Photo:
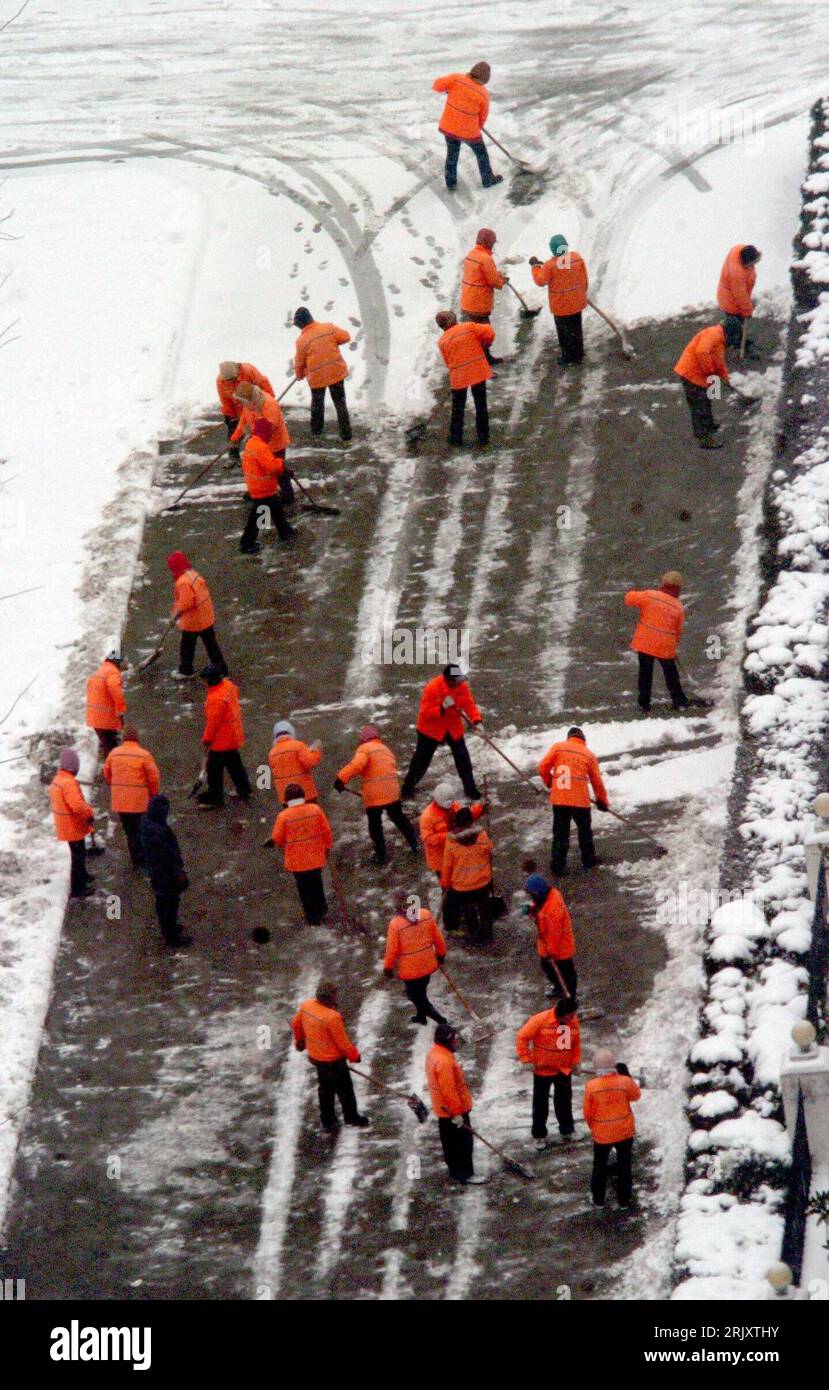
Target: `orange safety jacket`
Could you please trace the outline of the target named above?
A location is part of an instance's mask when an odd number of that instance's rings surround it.
[[[228,751],[241,748],[245,742],[242,716],[237,686],[225,676],[219,683],[209,688],[204,705],[205,725],[202,742],[215,752]]]
[[[465,713],[472,724],[482,722],[482,715],[473,698],[467,682],[463,681],[452,687],[442,673],[429,681],[423,689],[416,727],[417,732],[441,742],[448,736],[455,741],[463,737],[464,729],[461,712]],[[443,700],[450,695],[454,701],[454,705],[444,709]]]
[[[613,1072],[590,1079],[585,1087],[583,1101],[583,1114],[596,1144],[614,1144],[633,1137],[635,1133],[635,1121],[630,1102],[638,1100],[641,1096],[640,1088],[632,1077]]]
[[[456,390],[469,387],[488,380],[493,374],[484,352],[484,346],[494,342],[495,333],[490,325],[470,322],[456,324],[442,333],[438,341],[438,348],[449,371],[451,389]]]
[[[589,282],[585,262],[579,253],[569,250],[558,257],[552,257],[542,264],[531,266],[533,280],[538,287],[547,286],[550,312],[557,317],[569,316],[581,312],[586,308]]]
[[[538,765],[537,771],[550,791],[549,799],[552,804],[585,808],[590,806],[589,784],[598,800],[608,801],[596,756],[588,749],[584,740],[574,737],[557,743],[550,748]]]
[[[300,805],[288,806],[277,815],[272,831],[273,842],[283,849],[285,870],[296,873],[323,868],[327,860],[328,852],[334,842],[330,825],[324,812],[317,802],[305,803]]]
[[[94,812],[85,799],[75,775],[67,771],[59,770],[50,784],[49,795],[57,840],[72,842],[82,840],[94,823]]]
[[[530,1017],[516,1034],[516,1051],[519,1059],[524,1063],[532,1063],[534,1074],[542,1076],[549,1076],[559,1074],[570,1075],[581,1059],[580,1028],[577,1016],[573,1013],[560,1022],[554,1006]]]
[[[491,252],[483,246],[476,244],[464,259],[463,266],[460,300],[460,307],[463,312],[474,314],[491,314],[494,302],[494,290],[502,288],[506,283],[505,279],[497,269]]]
[[[252,500],[265,499],[274,496],[278,490],[278,479],[285,469],[284,460],[272,451],[271,446],[252,434],[248,439],[242,454],[242,467],[248,492]]]
[[[440,1044],[434,1044],[427,1055],[425,1067],[433,1111],[438,1118],[450,1118],[468,1113],[472,1109],[473,1103],[462,1069],[450,1049]]]
[[[714,325],[702,330],[693,337],[684,350],[673,369],[675,374],[697,386],[708,387],[711,377],[718,377],[726,382],[730,381],[726,363],[725,331],[723,325]]]
[[[314,321],[303,329],[295,345],[295,375],[299,380],[306,378],[311,389],[321,389],[342,381],[348,376],[348,368],[338,346],[350,342],[351,334],[332,323],[321,323]]]
[[[349,1039],[342,1016],[339,1011],[321,1003],[315,999],[308,999],[301,1003],[291,1025],[296,1043],[304,1043],[309,1057],[313,1062],[331,1062],[344,1059],[355,1063],[360,1061],[360,1052]]]
[[[134,740],[126,740],[109,753],[104,763],[103,774],[111,790],[111,809],[113,813],[142,813],[146,811],[150,798],[158,794],[160,789],[160,775],[158,767],[151,753]]]
[[[257,419],[265,418],[273,425],[273,434],[267,446],[274,454],[284,450],[290,445],[291,440],[280,405],[271,394],[266,393],[261,408],[255,410],[249,406],[242,406],[238,425],[231,438],[231,442],[237,443],[246,432],[250,434]]]
[[[384,969],[389,970],[397,969],[398,977],[403,981],[422,978],[436,971],[446,954],[445,939],[431,912],[422,908],[418,912],[418,921],[412,922],[406,914],[396,914],[388,923]]]
[[[388,805],[400,800],[400,785],[395,756],[389,748],[379,739],[373,739],[359,745],[351,761],[338,772],[338,778],[346,784],[355,776],[361,775],[361,794],[365,808]]]
[[[450,888],[457,892],[470,892],[484,887],[492,881],[492,843],[486,831],[470,828],[454,834],[449,834],[446,841],[440,879],[441,887],[445,890]]]
[[[121,675],[117,666],[112,662],[105,660],[94,674],[88,678],[86,688],[86,724],[96,730],[115,730],[121,727],[127,706],[123,693]]]
[[[268,757],[274,791],[280,803],[284,801],[286,787],[293,783],[301,787],[307,801],[317,800],[318,792],[310,770],[320,762],[323,752],[319,749],[313,749],[298,739],[287,736],[280,736],[271,748]]]
[[[182,573],[174,582],[174,604],[177,614],[177,625],[182,631],[200,632],[214,625],[215,616],[210,593],[207,583],[195,569],[192,568]]]
[[[425,808],[419,819],[419,830],[428,868],[439,873],[442,869],[444,852],[447,836],[454,827],[454,815],[461,807],[461,802],[453,802],[451,808],[442,808],[433,801]],[[470,808],[474,821],[483,816],[483,805],[475,802]]]
[[[442,133],[464,141],[479,141],[489,113],[489,97],[485,86],[466,74],[452,74],[434,80],[433,91],[448,94],[438,128]]]
[[[531,910],[530,916],[534,919],[537,930],[536,950],[539,957],[560,960],[570,959],[575,953],[575,940],[572,928],[571,916],[562,896],[558,889],[552,888],[539,909]]]
[[[234,394],[241,382],[250,382],[258,386],[269,395],[273,395],[273,388],[268,378],[249,363],[241,363],[238,376],[229,382],[217,376],[216,385],[223,415],[229,418],[238,418],[240,411],[240,404],[234,400]]]
[[[679,599],[663,590],[651,590],[641,591],[632,590],[625,593],[624,604],[640,609],[640,616],[630,644],[630,649],[664,660],[676,658],[678,641],[683,629],[685,619],[684,608]]]
[[[718,306],[727,314],[747,318],[753,316],[753,306],[751,294],[756,282],[756,269],[754,265],[744,265],[740,260],[740,254],[746,244],[740,244],[731,248],[723,264],[718,284],[717,295]]]

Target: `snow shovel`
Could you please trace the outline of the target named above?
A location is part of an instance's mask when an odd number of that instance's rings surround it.
[[[145,670],[159,658],[166,639],[177,620],[176,616],[173,616],[168,623],[157,646],[151,654],[137,665],[136,671],[140,672]]]
[[[95,829],[90,829],[90,844],[86,850],[86,855],[94,857],[98,857],[106,853],[106,848],[97,842]]]
[[[341,509],[336,506],[318,503],[300,481],[292,470],[286,470],[287,474],[306,499],[308,504],[301,509],[306,512],[310,511],[327,516],[341,516]]]
[[[499,1157],[501,1158],[507,1170],[528,1181],[535,1181],[536,1175],[533,1170],[514,1159],[489,1141],[470,1125],[464,1123],[463,1127]]]
[[[632,359],[636,357],[636,352],[629,340],[623,327],[619,326],[592,301],[588,298],[588,303],[593,310],[605,321],[621,341],[622,352],[626,359]]]
[[[686,668],[683,666],[678,657],[675,657],[676,663],[686,684],[688,684],[692,692],[691,696],[689,700],[689,705],[699,708],[708,709],[714,708],[715,702],[698,694],[694,694],[695,684],[689,677]]]
[[[743,319],[739,352],[739,356],[741,361],[745,360],[745,356],[747,333],[747,319]]]
[[[629,826],[649,840],[656,846],[658,858],[665,857],[670,852],[653,835],[631,819],[614,810],[608,806],[607,812],[623,823]],[[591,800],[591,805],[596,806],[596,802]]]
[[[498,746],[488,735],[479,728],[475,727],[465,712],[461,711],[462,716],[466,724],[498,754],[537,794],[543,794],[543,789],[538,787],[524,771],[517,766]]]
[[[517,289],[512,285],[511,281],[507,280],[507,286],[516,296],[519,300],[522,306],[520,317],[523,319],[534,319],[541,311],[541,307],[531,308]]]
[[[198,776],[188,794],[188,799],[193,798],[205,784],[206,780],[206,774],[207,760],[205,756],[203,760]]]
[[[216,463],[224,456],[230,446],[230,441],[228,441],[220,452],[208,462],[186,486],[172,503],[167,505],[162,509],[162,513],[167,511],[178,510],[181,500],[192,487],[213,468]]]
[[[459,1000],[468,1013],[472,1016],[474,1020],[484,1028],[487,1028],[486,1021],[480,1016],[461,992],[447,972],[443,964],[439,963],[438,968],[444,977],[449,987]],[[474,1039],[475,1042],[483,1042],[492,1036],[495,1030],[495,1026],[490,1026],[488,1031],[481,1034]]]
[[[428,1110],[422,1099],[414,1091],[408,1096],[385,1083],[381,1081],[370,1073],[361,1070],[349,1063],[349,1070],[367,1081],[371,1084],[405,1102],[415,1115],[419,1123],[425,1123],[428,1118]]]
[[[487,137],[519,170],[522,174],[529,175],[538,175],[544,172],[546,166],[535,166],[524,160],[519,159],[511,154],[485,127],[482,127],[483,132]]]

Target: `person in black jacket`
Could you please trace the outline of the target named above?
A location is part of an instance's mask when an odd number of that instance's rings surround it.
[[[154,893],[159,923],[165,942],[172,947],[187,947],[193,938],[184,934],[178,920],[179,896],[189,885],[176,835],[166,823],[170,808],[169,798],[157,794],[150,801],[142,819],[140,829],[142,847],[152,889]]]

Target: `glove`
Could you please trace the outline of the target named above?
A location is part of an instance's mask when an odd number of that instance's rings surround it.
[[[510,279],[509,275],[504,274],[502,277],[504,281],[505,285],[510,283]]]
[[[334,789],[339,793],[342,793],[345,789],[345,783],[338,777],[336,777],[333,784]]]
[[[451,1124],[458,1128],[464,1128],[464,1120],[463,1115],[458,1115],[451,1117]]]
[[[597,809],[603,812],[607,812],[609,808],[606,800],[597,798],[596,803]]]
[[[355,1064],[360,1063],[362,1059],[361,1055],[358,1050],[357,1056],[355,1060]]]
[[[529,265],[534,266],[542,263],[534,256],[529,258]]]
[[[439,955],[435,958],[437,958],[438,965],[440,965],[444,962],[445,958],[445,954],[443,955]]]
[[[626,1064],[622,1062],[616,1063],[616,1072],[621,1075],[625,1076],[629,1076],[630,1074],[629,1070]]]
[[[447,695],[443,698],[441,706],[444,710],[455,706],[455,701],[451,695]]]
[[[394,975],[394,970],[391,968],[384,968],[383,974],[386,979],[391,979]]]
[[[304,1040],[295,1040],[295,1049],[300,1052],[304,1051],[306,1048],[306,1044]]]
[[[483,720],[479,720],[473,723],[473,727],[480,732],[484,732],[484,725]]]
[[[268,838],[264,843],[263,841],[262,847],[267,849],[271,849],[275,848],[272,838]]]

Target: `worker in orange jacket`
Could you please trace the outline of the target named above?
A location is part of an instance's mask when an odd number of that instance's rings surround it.
[[[435,787],[431,801],[419,817],[419,831],[425,854],[427,867],[440,877],[443,863],[444,850],[448,834],[455,829],[455,816],[462,803],[454,799],[451,786],[444,781]],[[478,819],[483,815],[486,808],[482,801],[470,805],[473,821]]]
[[[589,282],[586,266],[580,254],[570,249],[566,238],[559,233],[550,238],[551,257],[542,264],[535,256],[529,260],[534,283],[540,287],[547,286],[550,311],[553,315],[560,348],[558,365],[580,364],[584,357],[582,313],[586,307]]]
[[[235,432],[239,422],[239,405],[235,398],[236,389],[244,382],[254,384],[268,394],[273,395],[273,388],[268,378],[249,363],[226,361],[219,364],[219,374],[215,382],[229,441]],[[237,445],[231,444],[229,455],[238,460],[239,450]]]
[[[491,76],[490,64],[478,61],[465,75],[456,73],[437,78],[433,84],[433,91],[446,94],[446,100],[439,125],[446,142],[445,183],[449,190],[455,189],[457,184],[457,169],[461,143],[466,143],[475,154],[483,187],[491,187],[503,181],[503,176],[493,174],[487,149],[482,137],[489,110],[489,98],[486,88]]]
[[[294,725],[286,720],[279,720],[273,727],[273,743],[268,757],[273,789],[280,804],[284,803],[286,787],[293,782],[301,788],[306,801],[317,801],[318,794],[312,773],[313,768],[318,765],[322,757],[322,745],[315,739],[310,745],[297,738]]]
[[[140,834],[140,822],[151,798],[160,793],[160,773],[152,754],[141,746],[138,733],[133,725],[124,727],[122,742],[110,752],[103,766],[103,775],[111,790],[111,811],[119,816],[126,838],[131,861],[134,867],[143,867],[144,859]]]
[[[387,862],[387,854],[382,819],[384,812],[403,835],[413,853],[418,852],[418,842],[415,830],[402,808],[399,778],[395,756],[382,740],[376,726],[369,724],[361,729],[357,749],[351,761],[341,768],[334,781],[334,789],[341,794],[350,780],[357,776],[361,777],[361,795],[367,818],[369,832],[374,848],[374,861],[381,865]]]
[[[94,825],[94,811],[86,801],[77,779],[80,764],[77,751],[67,748],[61,751],[58,770],[49,787],[50,803],[57,841],[69,844],[71,864],[70,898],[84,898],[92,896],[94,876],[87,871],[85,837]]]
[[[477,234],[475,245],[463,261],[460,301],[461,322],[473,322],[489,324],[494,305],[494,292],[509,283],[509,277],[501,273],[496,267],[492,253],[497,237],[493,229],[481,228]],[[504,360],[492,354],[487,343],[483,348],[487,361],[493,366]]]
[[[547,1147],[550,1088],[554,1094],[554,1112],[562,1140],[572,1139],[575,1129],[572,1107],[572,1073],[577,1070],[581,1059],[580,1028],[574,999],[564,996],[550,1008],[530,1017],[516,1034],[516,1050],[520,1062],[533,1067],[532,1135],[539,1152]]]
[[[464,736],[463,714],[478,729],[483,729],[483,719],[471,693],[465,674],[457,663],[448,663],[440,674],[429,681],[423,689],[416,727],[417,737],[416,746],[401,791],[401,798],[409,800],[431,764],[436,749],[444,743],[449,746],[466,797],[471,801],[480,800],[481,794],[476,785],[471,760]]]
[[[467,390],[471,389],[475,410],[476,437],[480,446],[489,444],[489,420],[486,381],[493,375],[486,351],[494,340],[495,332],[488,323],[467,322],[459,324],[453,311],[440,311],[435,317],[435,321],[442,331],[437,345],[449,372],[452,403],[448,439],[450,445],[462,448],[464,440],[464,424]]]
[[[532,873],[524,885],[529,898],[528,913],[537,930],[536,948],[542,970],[550,983],[548,994],[555,997],[567,995],[575,1002],[577,995],[577,974],[574,961],[575,941],[570,913],[559,890],[551,886],[539,873]]]
[[[726,339],[724,325],[713,325],[698,332],[685,347],[673,370],[681,378],[691,417],[693,433],[702,449],[722,448],[722,442],[714,437],[720,426],[714,419],[710,392],[714,392],[719,399],[719,388],[714,383],[718,380],[728,383],[730,379],[726,363]]]
[[[226,675],[227,667],[215,633],[215,614],[208,585],[199,572],[193,568],[186,554],[176,550],[167,557],[167,566],[174,578],[174,595],[171,616],[176,618],[181,634],[178,672],[173,673],[184,679],[194,675],[194,661],[197,639],[201,638],[210,662]]]
[[[608,811],[608,798],[596,757],[587,746],[584,733],[578,726],[568,729],[567,739],[551,746],[538,765],[537,772],[550,790],[550,801],[553,807],[553,825],[551,859],[551,872],[557,875],[565,874],[569,845],[571,819],[576,825],[583,867],[589,869],[601,863],[595,852],[592,830],[590,786],[594,791],[596,807],[603,811]]]
[[[319,925],[329,911],[321,875],[333,843],[331,828],[325,813],[316,801],[307,801],[300,785],[291,782],[285,789],[285,807],[276,817],[269,842],[282,848],[285,870],[293,873],[306,921],[311,925]]]
[[[246,801],[251,797],[252,788],[239,751],[245,743],[242,714],[239,699],[238,687],[213,664],[208,664],[200,674],[208,687],[204,706],[205,723],[202,742],[205,758],[206,788],[196,797],[199,809],[207,810],[219,808],[224,804],[224,770],[228,771],[239,799]]]
[[[456,930],[465,925],[473,941],[488,941],[492,939],[493,916],[491,908],[493,894],[492,871],[492,843],[486,831],[476,826],[469,807],[460,807],[455,816],[455,830],[447,835],[440,881],[444,894],[444,920],[448,931]]]
[[[119,647],[112,645],[99,668],[88,678],[86,686],[86,724],[96,732],[100,756],[104,758],[118,743],[127,707],[122,685],[121,670],[124,663]]]
[[[240,553],[247,555],[257,553],[262,549],[256,534],[267,524],[268,514],[280,540],[286,541],[295,535],[295,529],[286,519],[281,491],[281,480],[286,476],[284,450],[275,452],[272,447],[274,428],[270,421],[262,415],[255,422],[242,454],[242,465],[251,506],[239,544]]]
[[[348,1037],[343,1018],[338,1009],[338,990],[330,981],[320,981],[314,998],[301,1002],[291,1024],[296,1050],[306,1052],[317,1072],[320,1116],[323,1130],[335,1134],[339,1127],[334,1102],[339,1098],[345,1125],[363,1128],[370,1124],[368,1117],[359,1113],[348,1062],[360,1063],[361,1053]]]
[[[301,330],[295,346],[295,375],[298,380],[307,379],[311,392],[311,433],[315,436],[321,435],[324,428],[325,393],[327,388],[335,407],[341,439],[345,442],[351,441],[352,431],[344,384],[348,374],[348,368],[339,347],[352,339],[349,332],[332,323],[315,321],[308,308],[300,307],[294,314],[293,324]]]
[[[641,1098],[640,1088],[623,1063],[617,1063],[610,1049],[598,1049],[594,1063],[597,1075],[586,1084],[583,1099],[583,1113],[593,1140],[593,1167],[591,1179],[592,1206],[602,1208],[605,1204],[608,1161],[611,1149],[615,1147],[617,1160],[616,1176],[618,1205],[621,1210],[629,1209],[632,1196],[632,1151],[635,1132],[635,1122],[631,1104]]]
[[[650,711],[654,661],[659,660],[674,709],[688,708],[689,701],[682,687],[676,662],[678,642],[684,627],[685,611],[679,597],[682,586],[682,574],[672,570],[663,574],[659,589],[631,590],[624,595],[624,605],[639,609],[639,619],[630,644],[631,649],[637,653],[639,662],[638,703],[643,712]]]
[[[263,418],[270,422],[273,431],[268,444],[272,452],[280,457],[285,466],[286,452],[291,440],[280,404],[272,394],[249,382],[242,382],[236,389],[234,397],[240,409],[239,421],[231,438],[234,444],[240,442],[245,434],[251,435],[257,420]],[[283,502],[289,503],[293,497],[288,468],[280,478],[280,488]]]
[[[473,1155],[474,1136],[471,1131],[470,1112],[474,1104],[462,1070],[455,1056],[458,1044],[456,1031],[451,1025],[444,1023],[436,1026],[433,1045],[427,1055],[425,1069],[434,1114],[437,1118],[443,1153],[451,1178],[463,1184],[481,1184],[487,1180],[474,1174]]]
[[[756,281],[756,266],[762,256],[756,246],[749,244],[738,244],[730,249],[723,264],[717,288],[717,302],[724,315],[724,325],[726,342],[729,347],[742,350],[746,357],[757,360],[760,356],[753,343],[748,340],[743,345],[743,330],[754,311],[752,296]]]
[[[396,896],[395,904],[396,910],[388,925],[384,967],[385,978],[392,978],[395,972],[404,984],[405,994],[417,1010],[410,1020],[414,1024],[425,1025],[430,1017],[439,1024],[448,1022],[432,1004],[428,997],[429,979],[446,957],[446,943],[440,928],[429,910],[420,906],[419,898],[402,889]]]

